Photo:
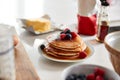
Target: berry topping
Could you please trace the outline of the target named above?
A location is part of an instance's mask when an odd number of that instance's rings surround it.
[[[43,44],[39,47],[43,50],[45,47],[45,45]]]
[[[73,32],[71,32],[71,33],[73,40],[76,36],[77,38],[77,33]]]
[[[67,35],[63,33],[61,34],[60,35],[60,39],[63,40],[64,40],[66,36]]]
[[[105,72],[105,71],[99,68],[95,68],[95,71],[94,69],[96,77],[97,75],[102,76],[104,76]]]
[[[79,55],[80,58],[83,59],[86,57],[87,57],[87,53],[83,51],[84,52],[80,52]]]
[[[74,32],[71,32],[69,28],[66,28],[64,31],[60,32],[60,39],[63,40],[70,40],[76,38],[78,34]]]
[[[70,33],[71,33],[70,29],[68,28],[67,27],[64,31],[65,34]]]
[[[72,35],[68,33],[67,32],[65,39],[66,40],[70,40],[72,37]]]
[[[68,34],[66,33],[72,33],[70,32],[72,31],[68,30],[64,33]]]
[[[95,74],[91,73],[92,74],[88,74],[86,77],[86,80],[95,80]]]
[[[100,71],[104,71],[104,70],[98,67],[97,66],[94,70],[93,68],[93,72],[87,71],[91,73],[83,74],[72,74],[67,76],[65,80],[111,80],[113,79],[108,79],[105,75],[105,73],[102,77],[101,75],[96,75],[95,70],[96,72],[96,68],[99,74],[99,69]],[[83,71],[83,73],[84,73],[84,72]]]

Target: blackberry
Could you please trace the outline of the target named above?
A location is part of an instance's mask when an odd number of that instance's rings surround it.
[[[76,74],[72,74],[68,76],[67,77],[65,80],[76,80],[77,75]]]
[[[72,32],[68,29],[68,30],[65,31],[65,34],[70,33]]]
[[[77,79],[86,80],[86,75],[84,74],[79,74],[77,77]]]
[[[45,47],[45,45],[43,44],[39,47],[43,50]]]

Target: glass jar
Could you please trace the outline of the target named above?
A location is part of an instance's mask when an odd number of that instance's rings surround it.
[[[96,27],[96,21],[97,17],[96,19],[97,9],[97,4],[96,0],[78,0],[78,15],[77,13],[78,23],[77,27],[78,29],[77,30],[78,34],[88,35],[93,36],[91,35],[95,35],[97,30],[96,31],[97,27],[96,29],[97,25]]]
[[[97,40],[100,42],[104,42],[104,39],[107,34],[108,34],[109,24],[108,10],[109,7],[107,3],[107,5],[102,3],[101,7],[100,8],[100,13],[99,11],[98,16],[97,20],[98,18],[97,23],[97,28],[98,26],[97,31]]]
[[[15,68],[14,55],[14,51],[13,38],[12,33],[10,29],[11,28],[7,28],[10,26],[0,24],[0,30],[1,34],[0,35],[0,80],[15,80],[15,76],[16,78],[15,73]]]

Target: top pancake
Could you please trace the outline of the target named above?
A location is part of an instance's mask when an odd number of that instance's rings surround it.
[[[54,40],[49,43],[49,45],[55,48],[65,50],[75,50],[76,48],[80,48],[80,51],[82,51],[86,49],[86,45],[80,36],[78,36],[74,39],[68,40]]]

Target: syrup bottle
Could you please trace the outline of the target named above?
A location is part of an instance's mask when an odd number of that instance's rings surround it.
[[[108,34],[109,24],[108,13],[109,3],[105,0],[99,0],[101,1],[100,12],[99,11],[98,15],[97,28],[98,26],[97,33],[97,40],[100,42],[104,42],[104,39],[107,34]]]

